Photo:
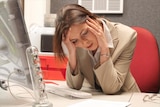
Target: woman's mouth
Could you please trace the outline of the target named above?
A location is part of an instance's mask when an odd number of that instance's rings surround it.
[[[88,45],[90,46],[87,46],[88,49],[92,47],[92,44]]]

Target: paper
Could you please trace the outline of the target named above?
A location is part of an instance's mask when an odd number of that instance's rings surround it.
[[[120,102],[114,101],[102,100],[98,100],[88,99],[90,100],[86,100],[84,101],[79,103],[73,104],[67,107],[126,107],[131,104],[129,103],[131,102]]]

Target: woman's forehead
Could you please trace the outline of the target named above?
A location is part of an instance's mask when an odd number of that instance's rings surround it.
[[[86,27],[86,23],[81,23],[79,24],[74,24],[70,26],[70,28],[72,31],[76,30],[80,30]]]
[[[70,33],[70,37],[80,36],[81,32],[85,29],[87,24],[85,23],[81,23],[83,24],[75,24],[70,27],[68,31],[70,32],[69,35]]]

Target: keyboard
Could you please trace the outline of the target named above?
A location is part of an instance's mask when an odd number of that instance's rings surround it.
[[[57,95],[68,98],[76,98],[85,99],[93,97],[92,96],[92,94],[87,92],[82,91],[73,89],[67,87],[63,87],[58,85],[52,84],[48,85],[50,86],[47,85],[46,90],[47,92]]]

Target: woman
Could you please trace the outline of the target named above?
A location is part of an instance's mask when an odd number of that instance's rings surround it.
[[[119,92],[140,92],[139,88],[135,80],[130,72],[130,63],[132,59],[133,54],[136,43],[136,32],[131,28],[119,23],[114,23],[107,20],[103,18],[100,18],[94,14],[90,12],[83,7],[79,5],[75,4],[70,4],[65,6],[57,13],[56,26],[54,46],[54,50],[57,56],[62,59],[65,58],[66,54],[63,47],[62,43],[67,47],[68,53],[68,63],[66,73],[66,78],[67,84],[70,88],[77,89],[81,89],[83,85],[84,79],[87,80],[90,85],[95,88],[101,90],[106,94],[115,94]]]

